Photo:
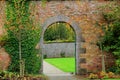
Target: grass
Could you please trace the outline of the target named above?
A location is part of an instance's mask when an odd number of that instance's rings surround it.
[[[44,59],[45,61],[53,65],[61,70],[65,72],[75,72],[75,58],[52,58],[48,59]]]
[[[54,40],[52,41],[44,41],[45,44],[54,43],[71,43],[76,41],[74,40]]]

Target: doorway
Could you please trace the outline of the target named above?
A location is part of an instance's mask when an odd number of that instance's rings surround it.
[[[72,21],[67,17],[63,15],[56,15],[58,16],[51,17],[46,20],[42,27],[43,27],[42,32],[41,38],[40,41],[40,47],[42,51],[42,61],[43,63],[43,57],[46,57],[44,56],[43,56],[44,52],[43,54],[44,50],[43,52],[44,48],[44,36],[45,32],[49,26],[57,22],[63,22],[69,24],[74,31],[75,33],[75,74],[79,74],[80,72],[80,65],[79,67],[80,63],[80,55],[79,57],[80,53],[81,41],[81,30],[77,23],[73,21]],[[41,70],[43,71],[43,66],[42,64]]]
[[[65,22],[57,22],[52,24],[46,29],[46,30],[44,34],[44,42],[43,46],[44,48],[42,49],[43,55],[43,73],[48,74],[63,74],[67,73],[74,74],[76,73],[76,56],[75,58],[76,53],[75,50],[76,46],[75,48],[76,42],[76,37],[75,33],[70,24],[69,24]]]

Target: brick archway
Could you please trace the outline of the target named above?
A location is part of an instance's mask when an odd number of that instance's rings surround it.
[[[56,15],[58,16],[54,16],[47,19],[44,23],[42,27],[42,32],[40,42],[40,46],[42,47],[40,47],[42,51],[43,46],[42,46],[44,42],[43,37],[44,39],[44,34],[46,30],[48,27],[49,26],[54,23],[57,22],[63,22],[67,23],[71,25],[71,29],[72,27],[74,31],[76,36],[75,50],[75,54],[77,55],[75,55],[76,61],[76,74],[85,74],[86,73],[86,69],[81,68],[83,69],[80,68],[80,63],[85,62],[85,59],[81,58],[80,57],[80,53],[83,53],[84,49],[83,51],[81,47],[81,42],[85,41],[82,39],[81,30],[78,24],[70,19],[69,18],[69,17],[62,15]]]

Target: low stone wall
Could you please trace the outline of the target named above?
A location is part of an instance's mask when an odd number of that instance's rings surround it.
[[[43,46],[42,50],[44,54],[44,57],[50,58],[57,57],[74,57],[75,55],[75,43],[51,43],[49,44],[43,44]]]

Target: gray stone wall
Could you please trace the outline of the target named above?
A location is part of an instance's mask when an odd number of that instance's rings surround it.
[[[50,58],[59,57],[75,57],[75,43],[74,42],[72,43],[57,43],[43,44],[43,46],[42,51],[44,55],[44,57]]]

